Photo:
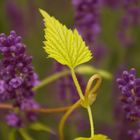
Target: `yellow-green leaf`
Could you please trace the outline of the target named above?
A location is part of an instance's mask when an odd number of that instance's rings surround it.
[[[78,138],[73,139],[75,140],[91,140],[91,138],[78,137]]]
[[[94,136],[92,140],[110,140],[106,135],[98,134]]]
[[[92,55],[90,51],[81,37],[76,29],[73,31],[69,29],[64,25],[63,25],[57,20],[53,17],[51,17],[48,13],[43,10],[40,9],[40,12],[44,18],[45,26],[45,37],[46,41],[44,41],[45,46],[44,48],[46,52],[47,52],[49,57],[53,58],[60,63],[64,65],[66,65],[71,68],[75,68],[76,66],[89,61],[92,57]]]
[[[101,134],[96,134],[98,135],[94,135],[94,136],[89,138],[79,137],[73,140],[112,140],[110,139],[106,136]]]

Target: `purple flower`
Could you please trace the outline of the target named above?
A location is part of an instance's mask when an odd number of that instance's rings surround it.
[[[120,42],[120,43],[123,47],[127,47],[132,46],[133,42],[133,40],[134,40],[132,35],[130,31],[134,28],[132,27],[138,26],[139,28],[140,22],[140,5],[139,0],[104,0],[104,6],[106,6],[112,9],[113,10],[120,12],[118,13],[122,12],[121,13],[118,25],[118,30],[117,32],[118,38]]]
[[[122,94],[121,96],[121,100],[124,104],[123,105],[124,110],[126,111],[126,115],[128,119],[133,120],[138,120],[136,119],[140,118],[140,113],[139,102],[140,98],[139,94],[140,90],[139,91],[140,87],[140,78],[136,78],[136,71],[133,67],[130,71],[123,71],[122,77],[117,79],[119,89],[120,89]]]
[[[0,80],[0,94],[3,94],[5,90],[5,82],[2,80]]]
[[[120,8],[121,0],[116,0],[118,1],[114,0],[104,0],[104,4],[107,6],[111,7],[111,8],[119,10],[117,9]]]
[[[4,34],[0,34],[0,52],[2,56],[2,58],[0,61],[0,102],[6,102],[10,101],[14,105],[12,106],[17,107],[22,110],[30,109],[34,108],[33,109],[37,107],[37,103],[33,100],[34,93],[32,90],[33,87],[39,82],[37,74],[34,71],[34,69],[32,65],[32,57],[27,55],[26,52],[26,46],[22,43],[21,38],[19,35],[18,37],[14,31],[11,31],[10,35],[8,36],[7,36]]]
[[[98,41],[99,37],[102,31],[101,24],[101,18],[100,20],[102,10],[104,5],[104,0],[72,0],[73,5],[75,12],[75,26],[78,30],[81,35],[90,48],[90,49],[93,53],[96,60],[96,64],[101,60],[102,56],[104,56],[105,55],[107,51],[105,51],[106,47],[101,47],[101,44],[104,44]]]
[[[120,18],[119,27],[118,36],[120,40],[120,42],[124,47],[128,47],[132,45],[133,41],[133,38],[129,31],[135,26],[137,25],[138,27],[140,24],[140,6],[138,0],[123,0],[125,1],[121,1],[120,4],[119,11],[121,8],[122,12],[122,17]]]
[[[102,5],[102,0],[80,0],[76,1],[78,0],[72,0],[75,11],[75,22],[76,27],[81,34],[84,39],[87,43],[87,44],[91,44],[91,43],[93,44],[96,40],[101,31],[100,22],[100,12]]]
[[[22,82],[22,78],[21,77],[17,77],[12,79],[11,79],[9,83],[9,85],[13,88],[17,88],[21,86],[23,81]]]
[[[28,120],[33,122],[37,120],[37,116],[36,113],[32,112],[27,112],[26,115],[26,117]]]
[[[20,5],[18,5],[14,2],[16,1],[6,0],[6,4],[5,7],[7,15],[13,29],[17,31],[19,33],[23,35],[23,33],[24,35],[26,30],[25,28],[25,24],[23,12],[19,6]]]
[[[130,71],[123,71],[122,76],[121,78],[117,78],[118,88],[120,89],[121,93],[120,97],[122,104],[122,109],[124,110],[125,114],[124,113],[125,118],[128,123],[129,129],[127,130],[129,135],[132,137],[132,140],[139,140],[140,138],[140,134],[138,133],[139,129],[139,122],[138,124],[140,117],[140,85],[140,78],[136,78],[136,71],[133,67]],[[131,124],[132,122],[133,124],[133,125]]]
[[[140,126],[139,121],[133,130],[129,130],[128,132],[129,134],[132,139],[133,140],[140,140],[140,136],[139,131]]]
[[[22,121],[20,117],[15,113],[9,113],[6,117],[6,121],[9,126],[16,127],[21,127],[22,125]]]
[[[24,99],[21,103],[21,107],[20,105],[21,110],[26,110],[35,109],[39,108],[39,106],[37,102],[36,103],[34,99],[33,101],[32,97],[31,99]]]

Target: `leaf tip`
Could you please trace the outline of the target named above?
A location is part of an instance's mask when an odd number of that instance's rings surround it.
[[[48,15],[46,11],[40,8],[39,7],[39,11],[44,18]]]

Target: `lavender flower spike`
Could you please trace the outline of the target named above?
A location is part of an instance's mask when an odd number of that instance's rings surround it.
[[[124,106],[123,107],[127,114],[127,118],[136,120],[134,119],[140,118],[140,109],[139,107],[140,103],[139,105],[140,97],[140,78],[136,78],[136,71],[134,68],[132,69],[128,72],[129,71],[124,71],[122,75],[122,78],[118,78],[117,81],[122,94],[121,97],[121,99],[124,104]]]
[[[117,79],[118,86],[121,91],[121,95],[122,107],[125,112],[125,116],[127,120],[129,120],[130,123],[133,122],[133,130],[129,130],[128,132],[131,136],[133,140],[139,140],[140,138],[139,128],[140,112],[140,78],[136,78],[136,71],[133,67],[130,71],[123,71],[122,77]]]
[[[4,34],[0,34],[0,54],[2,55],[2,59],[0,61],[0,102],[5,102],[9,101],[14,105],[12,106],[17,107],[21,110],[23,110],[28,106],[30,106],[30,109],[38,107],[38,104],[33,100],[34,93],[31,89],[38,83],[38,79],[37,75],[34,71],[34,69],[32,65],[32,57],[27,55],[25,50],[26,46],[22,43],[21,38],[21,37],[17,35],[15,31],[11,31],[10,35],[8,37]],[[9,124],[13,126],[14,119],[16,122],[18,115],[9,114],[9,116],[13,116],[12,117],[6,117],[8,121],[7,120],[8,124]],[[10,118],[13,119],[13,120],[9,121]],[[14,123],[14,124],[18,124],[16,123]]]

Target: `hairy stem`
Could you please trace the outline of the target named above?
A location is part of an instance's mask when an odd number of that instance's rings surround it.
[[[49,109],[51,108],[45,109],[47,108],[41,108],[33,110],[31,111],[35,112],[46,113],[53,113],[64,112],[68,110],[71,106],[68,106],[66,107],[53,108]]]
[[[31,109],[26,110],[24,111],[28,111],[40,113],[53,113],[64,112],[71,108],[73,106],[66,106],[66,107],[52,108],[45,108]],[[0,104],[0,109],[5,109],[10,110],[15,109],[12,105],[8,104]]]
[[[60,140],[64,140],[64,134],[63,133],[64,125],[66,121],[69,116],[74,110],[80,106],[81,102],[81,100],[79,100],[74,104],[69,108],[69,109],[64,115],[60,121],[59,128],[59,134]]]
[[[91,137],[95,136],[94,135],[94,125],[92,113],[91,108],[90,106],[87,107],[89,118],[91,130]]]
[[[50,83],[66,75],[70,73],[70,71],[68,70],[64,70],[60,72],[59,72],[48,77],[41,81],[37,86],[33,87],[33,91],[35,91]]]
[[[102,80],[101,76],[98,74],[93,75],[91,78],[90,78],[86,87],[85,96],[87,96],[92,93],[96,93],[99,88],[101,84]],[[91,88],[92,85],[95,80],[96,80],[96,82],[93,88]]]
[[[73,80],[77,90],[80,97],[80,99],[84,100],[84,96],[79,83],[75,73],[73,69],[72,68],[71,72]]]

